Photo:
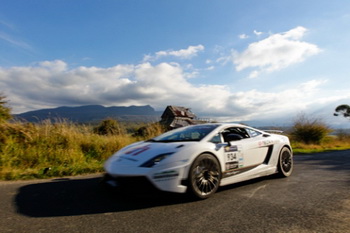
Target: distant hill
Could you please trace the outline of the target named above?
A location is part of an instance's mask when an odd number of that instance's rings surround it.
[[[15,115],[15,119],[22,120],[29,122],[39,122],[48,119],[57,120],[64,119],[72,122],[81,123],[94,123],[99,122],[107,118],[112,118],[121,121],[149,122],[159,121],[161,116],[162,112],[156,111],[149,105],[143,106],[128,106],[130,107],[120,106],[106,107],[99,105],[86,105],[88,106],[70,107],[61,107],[49,109],[44,109],[33,111],[31,111]]]

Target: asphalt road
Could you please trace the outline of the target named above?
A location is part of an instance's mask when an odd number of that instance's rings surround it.
[[[341,151],[316,154],[295,156],[295,170],[291,177],[282,179],[272,176],[267,178],[254,180],[221,188],[213,197],[203,201],[191,201],[187,196],[156,192],[144,194],[140,193],[136,194],[128,192],[120,194],[99,188],[100,175],[87,176],[61,179],[32,181],[0,182],[0,232],[99,232],[180,232],[313,232],[350,232],[350,151]]]

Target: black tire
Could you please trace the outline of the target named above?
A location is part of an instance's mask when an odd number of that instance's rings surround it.
[[[191,166],[189,173],[189,185],[188,190],[191,195],[197,198],[201,199],[205,199],[213,195],[217,190],[220,184],[221,176],[221,170],[220,165],[217,159],[213,155],[209,154],[201,154],[196,158]]]
[[[292,153],[290,149],[286,147],[284,147],[281,151],[279,156],[278,165],[278,173],[280,177],[287,177],[291,175],[293,171],[293,157]]]

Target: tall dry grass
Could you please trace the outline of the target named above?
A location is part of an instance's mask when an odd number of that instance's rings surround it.
[[[79,174],[101,172],[103,169],[103,162],[114,153],[123,147],[133,142],[146,139],[156,135],[151,135],[134,137],[130,134],[124,133],[113,135],[101,135],[94,133],[92,127],[85,125],[78,125],[65,121],[52,122],[45,121],[40,124],[23,123],[19,122],[11,123],[0,123],[0,180],[28,179],[75,175]]]

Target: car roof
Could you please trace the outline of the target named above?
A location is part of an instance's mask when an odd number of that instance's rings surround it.
[[[247,125],[245,125],[238,123],[233,123],[223,122],[221,123],[210,123],[200,124],[203,125],[216,125],[226,127],[224,126],[240,127],[253,128],[255,128]]]
[[[217,125],[216,129],[212,132],[209,134],[211,134],[215,131],[219,131],[227,127],[239,127],[252,129],[257,131],[264,132],[263,130],[257,129],[253,127],[250,126],[237,123],[230,123],[224,122],[222,123],[211,123],[199,124],[196,126],[205,125]],[[192,126],[188,126],[186,127],[190,127]]]

